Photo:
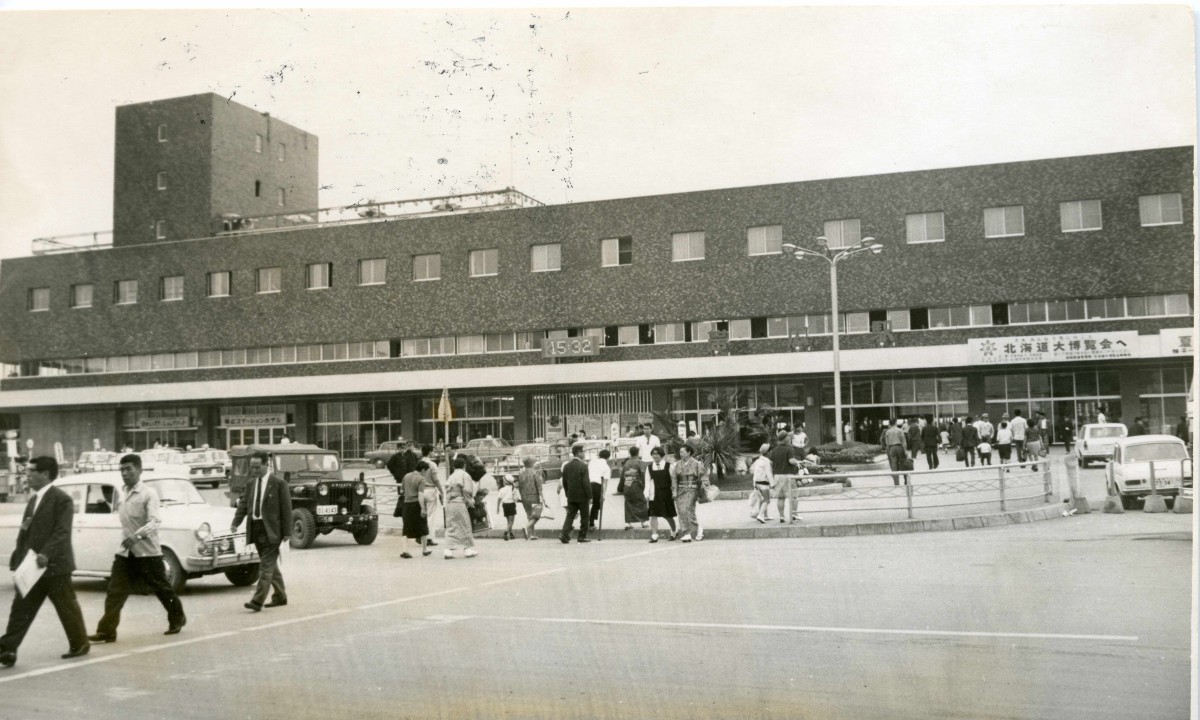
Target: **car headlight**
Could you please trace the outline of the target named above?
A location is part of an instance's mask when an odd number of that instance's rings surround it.
[[[195,536],[198,540],[203,541],[207,540],[212,534],[211,527],[208,522],[203,522],[195,529]]]
[[[317,494],[323,497],[328,495],[329,491],[327,486],[324,484],[317,484]]]
[[[365,483],[360,482],[355,484],[354,488],[356,493],[360,496],[365,496],[367,489]]]

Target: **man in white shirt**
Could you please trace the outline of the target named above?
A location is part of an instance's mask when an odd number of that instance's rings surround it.
[[[1010,422],[1010,427],[1013,437],[1013,443],[1016,453],[1018,462],[1025,462],[1025,448],[1026,432],[1028,424],[1022,415],[1022,411],[1018,408],[1013,411],[1013,418]]]
[[[588,462],[588,473],[591,484],[592,498],[589,520],[589,529],[595,529],[601,510],[605,487],[611,476],[612,471],[608,461],[611,453],[606,449],[599,451],[598,456]]]
[[[987,413],[983,413],[978,421],[974,423],[975,427],[978,432],[980,441],[985,441],[990,444],[995,433],[993,424],[989,421]]]
[[[798,424],[791,437],[791,445],[798,451],[802,451],[806,449],[808,445],[808,437],[805,431],[803,423]],[[804,452],[797,452],[798,455],[803,456]]]
[[[655,447],[659,447],[661,443],[658,437],[652,434],[652,423],[646,423],[642,426],[643,434],[636,437],[635,444],[639,449],[639,457],[650,458],[650,451]]]
[[[754,484],[752,497],[754,501],[752,508],[752,517],[762,524],[768,520],[769,510],[770,491],[773,481],[773,476],[771,460],[768,456],[771,448],[770,443],[765,443],[760,446],[759,457],[751,464],[751,473]]]

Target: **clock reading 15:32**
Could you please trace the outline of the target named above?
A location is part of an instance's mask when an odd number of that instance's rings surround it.
[[[542,351],[543,357],[566,357],[593,356],[599,354],[599,338],[595,336],[575,337],[551,339],[542,339]]]

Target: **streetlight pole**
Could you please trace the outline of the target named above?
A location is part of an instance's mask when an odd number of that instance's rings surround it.
[[[837,274],[837,264],[847,258],[867,252],[878,255],[884,247],[872,237],[863,238],[858,242],[835,253],[829,250],[827,237],[817,237],[822,250],[814,250],[787,243],[782,246],[783,250],[793,258],[798,260],[807,257],[815,257],[827,261],[830,266],[832,337],[832,356],[835,412],[834,421],[836,442],[840,445],[844,440],[842,428],[842,400],[840,376],[840,331]]]

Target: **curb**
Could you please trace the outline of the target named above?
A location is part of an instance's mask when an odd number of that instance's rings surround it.
[[[986,528],[1051,520],[1063,517],[1060,502],[1043,507],[992,514],[949,518],[921,519],[867,523],[817,525],[792,524],[781,527],[760,526],[740,528],[709,528],[703,533],[706,539],[758,539],[862,536],[951,531]],[[636,528],[628,531],[607,529],[588,534],[590,538],[605,540],[632,540],[649,541],[649,529]],[[494,529],[474,535],[478,539],[503,539],[503,529]],[[559,530],[544,528],[537,534],[541,539],[555,538]],[[380,527],[380,534],[400,536],[402,532],[399,527]],[[434,536],[442,537],[445,531],[439,530]],[[518,527],[518,540],[523,540]]]

